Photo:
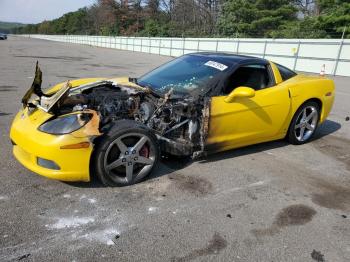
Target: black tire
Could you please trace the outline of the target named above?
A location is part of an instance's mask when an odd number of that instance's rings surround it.
[[[300,145],[306,143],[310,141],[314,135],[317,128],[320,116],[320,108],[318,103],[310,101],[303,104],[296,112],[292,120],[288,130],[287,139],[289,143],[296,145]],[[313,114],[311,120],[307,120],[311,113]],[[304,111],[307,117],[303,120]]]
[[[99,138],[96,144],[92,158],[91,165],[91,171],[100,181],[103,185],[112,187],[117,186],[127,186],[137,183],[141,181],[150,174],[157,164],[159,160],[159,148],[156,137],[152,131],[145,126],[134,121],[128,120],[122,120],[116,122],[114,126],[105,134]],[[130,176],[130,171],[133,174]]]

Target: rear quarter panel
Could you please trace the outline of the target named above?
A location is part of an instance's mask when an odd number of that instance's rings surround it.
[[[295,113],[301,105],[307,101],[313,99],[318,99],[321,103],[321,108],[320,123],[324,122],[331,110],[334,102],[335,88],[334,81],[330,79],[322,77],[312,76],[308,76],[300,74],[290,79],[285,82],[288,86],[291,98],[291,117],[293,117]]]

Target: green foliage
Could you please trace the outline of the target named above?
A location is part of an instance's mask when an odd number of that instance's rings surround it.
[[[143,31],[143,35],[144,34],[148,36],[157,36],[159,35],[159,31],[160,27],[157,21],[150,19],[145,22],[145,26]]]
[[[217,25],[220,33],[227,36],[248,37],[271,37],[279,28],[287,25],[287,24],[296,20],[296,7],[291,4],[290,1],[280,0],[281,1],[261,0],[256,1],[252,0],[227,0],[222,7],[222,12]]]
[[[20,23],[3,22],[0,21],[0,32],[3,33],[8,33],[12,30],[18,27],[23,26],[25,25]]]
[[[169,27],[167,23],[162,23],[153,19],[150,19],[145,21],[145,25],[143,30],[141,31],[139,35],[142,36],[157,37],[155,36],[164,37],[170,36],[168,35],[169,29]]]
[[[261,37],[284,38],[341,38],[344,27],[348,26],[345,37],[350,37],[350,0],[318,0],[314,1],[298,0],[215,0],[210,1],[202,0],[147,0],[146,5],[140,0],[129,0],[131,4],[127,6],[118,1],[112,0],[98,0],[96,4],[88,8],[82,8],[75,12],[68,13],[57,19],[34,25],[4,25],[0,21],[0,29],[10,30],[14,33],[45,34],[78,34],[101,35],[115,35],[181,37]],[[221,7],[216,6],[218,2],[222,3]]]
[[[320,0],[320,8],[321,14],[315,18],[317,28],[323,29],[332,37],[339,37],[341,36],[345,26],[348,26],[346,37],[350,37],[350,1],[346,0]]]
[[[305,20],[301,21],[294,21],[283,25],[278,28],[280,29],[273,32],[272,31],[271,37],[276,38],[329,38],[326,31],[318,28],[314,19],[306,18]]]

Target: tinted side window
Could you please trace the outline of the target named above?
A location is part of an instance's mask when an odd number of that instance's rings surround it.
[[[272,86],[274,81],[270,76],[268,67],[266,65],[253,64],[249,65],[245,65],[240,67],[229,77],[226,85],[223,91],[224,94],[228,94],[237,87],[244,86],[252,88],[256,90],[260,90]]]
[[[283,81],[285,81],[297,75],[295,72],[281,65],[277,64],[276,65],[281,75]]]

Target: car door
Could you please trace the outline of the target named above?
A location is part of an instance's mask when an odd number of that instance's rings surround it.
[[[285,85],[281,84],[282,80],[277,68],[274,64],[255,64],[242,65],[232,74],[232,78],[228,82],[228,90],[223,90],[222,96],[216,96],[211,98],[209,128],[206,144],[209,151],[220,151],[280,138],[281,134],[286,130],[282,130],[287,120],[290,109],[290,99],[288,89]],[[244,97],[237,97],[230,104],[224,101],[230,92],[241,85],[251,87],[255,89],[255,96],[250,98]],[[249,75],[249,71],[254,72],[260,72],[252,76]],[[268,79],[258,78],[264,74]],[[230,84],[232,87],[230,91]]]

